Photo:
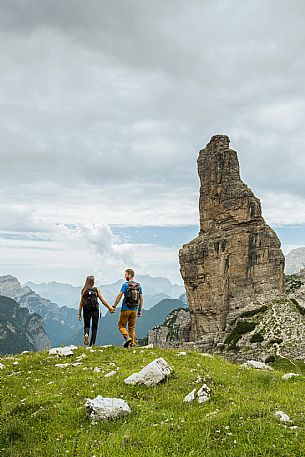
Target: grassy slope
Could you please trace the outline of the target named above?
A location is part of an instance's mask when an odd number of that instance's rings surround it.
[[[2,357],[1,362],[7,366],[2,372],[2,405],[0,454],[4,457],[49,456],[113,457],[120,456],[132,457],[159,456],[222,456],[229,457],[274,456],[305,456],[305,421],[304,376],[287,381],[280,380],[283,372],[279,371],[270,372],[241,369],[236,365],[217,357],[208,358],[197,353],[189,353],[185,356],[177,357],[177,351],[136,349],[136,353],[118,348],[97,348],[94,354],[79,348],[71,359],[58,359],[45,353],[24,354],[14,358]],[[128,401],[133,413],[129,416],[116,422],[91,425],[87,419],[84,405],[86,396],[92,398],[99,394],[110,397],[121,397]],[[175,370],[174,374],[167,382],[152,388],[129,386],[123,385],[124,378],[159,356],[163,356]],[[213,398],[205,405],[183,404],[183,397],[196,386],[202,387],[194,382],[199,374],[213,391]],[[273,413],[280,409],[287,413],[298,428],[293,430],[280,425]],[[56,363],[70,362],[83,352],[88,355],[81,367],[55,368]],[[120,368],[115,377],[103,378],[103,374],[113,369],[111,362]],[[97,367],[103,368],[103,373],[95,373],[91,370],[84,371],[83,367]],[[12,365],[17,360],[20,364]]]

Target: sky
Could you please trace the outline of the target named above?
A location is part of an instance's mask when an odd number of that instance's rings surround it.
[[[197,152],[206,145],[213,134],[229,134],[232,148],[238,151],[242,178],[262,201],[263,213],[267,221],[278,233],[285,253],[296,246],[305,246],[305,128],[305,31],[304,27],[305,3],[301,0],[129,0],[0,0],[0,274],[14,274],[22,280],[69,282],[78,286],[86,275],[92,273],[105,282],[118,279],[126,266],[132,266],[141,274],[161,275],[179,283],[178,248],[198,233],[198,199],[199,183],[196,166]]]

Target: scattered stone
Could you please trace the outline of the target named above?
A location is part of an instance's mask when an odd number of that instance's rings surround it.
[[[76,363],[72,363],[73,368],[74,367],[81,366],[82,364],[82,362],[74,362]]]
[[[105,378],[111,377],[117,374],[117,371],[112,371],[104,375]]]
[[[86,404],[87,416],[91,419],[93,423],[100,421],[115,420],[123,416],[125,416],[131,413],[130,407],[128,405],[124,400],[116,398],[105,398],[101,396],[98,396],[94,399],[87,399]]]
[[[166,361],[162,358],[158,358],[153,361],[146,366],[139,372],[133,374],[124,380],[124,384],[137,385],[141,385],[150,386],[155,385],[166,379],[171,374],[172,370]]]
[[[65,368],[71,365],[68,363],[64,363],[62,364],[56,364],[55,367],[61,368]]]
[[[73,351],[77,349],[77,347],[73,345],[71,345],[69,346],[53,348],[52,347],[49,351],[49,354],[52,355],[65,356],[65,357],[73,355]]]
[[[248,360],[248,361],[242,364],[241,366],[247,368],[264,369],[269,370],[273,370],[273,368],[266,364],[265,363],[253,360]]]
[[[82,354],[75,359],[77,361],[79,361],[86,358],[87,357],[86,354],[82,353],[84,354]]]
[[[154,345],[152,344],[147,344],[149,345],[141,346],[141,349],[153,349],[154,347]]]
[[[208,353],[201,353],[201,356],[208,357],[212,358],[214,356],[212,354]]]
[[[178,353],[177,352],[177,357],[184,356],[186,356],[187,353],[183,351],[182,351]]]
[[[15,361],[15,363],[14,361],[12,365],[16,366],[17,365],[20,363],[17,361]]]
[[[282,411],[277,411],[276,413],[275,411],[275,416],[279,418],[280,421],[285,423],[290,421],[290,417]]]
[[[99,367],[95,367],[93,370],[93,372],[98,373],[100,373],[102,371]]]
[[[283,381],[284,380],[288,380],[294,377],[297,377],[301,375],[298,374],[292,373],[288,373],[282,376]]]
[[[189,403],[195,400],[195,395],[196,389],[197,388],[193,389],[190,393],[186,395],[183,401],[183,402],[188,403]]]
[[[24,351],[20,354],[26,354],[30,353],[30,351]]]
[[[0,364],[0,369],[5,369],[5,365],[1,363]]]
[[[209,400],[210,400],[211,392],[209,387],[205,384],[203,384],[203,385],[199,390],[197,393],[198,399],[198,403],[200,404],[204,403]]]
[[[103,348],[109,348],[114,346],[112,345],[103,345],[99,347]]]

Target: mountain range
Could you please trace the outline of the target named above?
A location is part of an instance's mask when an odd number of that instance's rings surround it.
[[[185,292],[184,287],[176,284],[172,284],[171,281],[164,277],[152,277],[148,275],[138,275],[136,279],[142,286],[145,299],[144,302],[144,308],[147,310],[163,299],[170,298],[178,298]],[[61,306],[67,306],[78,309],[79,304],[80,294],[82,286],[74,286],[67,283],[51,282],[35,283],[30,281],[25,284],[28,286],[34,291],[40,295]],[[125,279],[120,279],[117,281],[110,284],[98,285],[104,298],[111,304],[113,303]]]
[[[286,257],[285,268],[285,273],[288,275],[294,274],[299,272],[301,269],[305,268],[305,247],[301,247],[292,250],[288,253]]]
[[[13,299],[0,295],[0,355],[20,353],[25,350],[31,351],[42,350],[50,347],[51,342],[46,333],[44,327],[43,319],[37,313],[31,314],[27,308],[22,307]]]

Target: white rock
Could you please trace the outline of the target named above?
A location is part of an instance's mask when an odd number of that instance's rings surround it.
[[[213,355],[209,353],[201,353],[201,356],[208,357],[213,357]]]
[[[26,354],[30,353],[30,351],[24,351],[20,354]]]
[[[116,398],[105,398],[101,396],[98,396],[94,399],[87,399],[86,404],[87,416],[94,422],[110,420],[115,420],[122,416],[125,416],[131,413],[130,407],[128,405],[124,400]]]
[[[183,401],[183,402],[188,403],[193,402],[191,401],[195,400],[195,396],[196,388],[195,389],[185,396],[184,400]]]
[[[154,345],[152,344],[147,344],[149,345],[141,346],[141,349],[153,349],[154,347]]]
[[[211,392],[209,388],[206,384],[203,384],[203,385],[199,390],[197,393],[198,399],[198,403],[200,404],[204,403],[210,399],[211,393]]]
[[[0,369],[5,369],[5,365],[1,363],[0,364]]]
[[[273,370],[273,368],[266,364],[262,362],[253,360],[249,360],[241,365],[244,367],[249,368],[264,369],[269,370]]]
[[[99,347],[103,348],[109,348],[114,346],[111,345],[103,345]]]
[[[117,374],[117,372],[116,371],[112,371],[104,375],[105,378],[111,377]]]
[[[153,361],[146,366],[139,372],[133,374],[123,381],[126,384],[134,385],[138,384],[142,384],[146,386],[150,386],[155,385],[159,383],[165,379],[170,375],[172,370],[166,361],[162,358],[158,358]]]
[[[186,352],[182,351],[177,354],[178,358],[180,356],[186,356]]]
[[[298,374],[292,373],[288,373],[282,376],[283,381],[284,380],[288,380],[294,377],[297,377],[301,375]]]
[[[19,364],[19,363],[20,362],[16,361],[14,362],[13,363],[14,367],[15,366]]]
[[[75,359],[77,361],[79,361],[86,358],[87,357],[86,354],[82,353],[84,354],[82,354]]]
[[[102,372],[100,371],[102,370],[98,367],[95,367],[93,370],[93,372],[98,373]]]
[[[72,363],[73,368],[74,367],[81,366],[82,364],[82,362],[74,362],[76,363]]]
[[[282,411],[277,411],[276,413],[275,411],[275,416],[279,418],[281,422],[288,422],[290,421],[290,417]]]
[[[73,351],[78,348],[77,347],[73,345],[71,345],[69,346],[53,348],[52,347],[49,351],[49,354],[52,355],[65,356],[65,357],[73,355]]]
[[[61,368],[65,368],[71,365],[69,363],[65,363],[63,364],[56,364],[55,367]]]

